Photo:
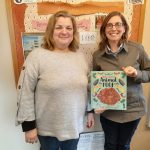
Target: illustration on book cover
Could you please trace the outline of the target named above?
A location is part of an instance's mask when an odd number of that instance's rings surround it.
[[[122,71],[91,71],[91,105],[93,109],[105,108],[106,109],[125,110],[126,110],[127,104],[127,99],[126,101],[127,93],[127,79],[126,74]]]

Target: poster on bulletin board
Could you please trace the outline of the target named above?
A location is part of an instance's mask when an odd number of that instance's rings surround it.
[[[42,41],[43,43],[43,38],[44,34],[42,33],[22,33],[22,44],[24,55],[25,60],[26,58],[31,51],[35,48],[37,48],[41,47]]]

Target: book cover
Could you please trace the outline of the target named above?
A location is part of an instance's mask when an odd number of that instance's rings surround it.
[[[127,79],[126,74],[122,71],[91,71],[91,106],[93,109],[97,109],[101,108],[119,110],[126,110],[127,106]]]

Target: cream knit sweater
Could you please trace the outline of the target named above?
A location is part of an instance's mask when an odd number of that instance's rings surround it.
[[[52,136],[56,137],[61,141],[70,139],[74,139],[79,137],[79,133],[83,131],[83,120],[85,112],[87,100],[87,90],[88,78],[87,80],[88,68],[84,56],[81,52],[65,52],[51,51],[40,48],[32,51],[27,58],[20,76],[19,83],[20,87],[21,87],[18,91],[18,108],[16,120],[16,124],[20,124],[25,121],[29,121],[36,120],[36,125],[38,130],[38,134],[44,136]]]

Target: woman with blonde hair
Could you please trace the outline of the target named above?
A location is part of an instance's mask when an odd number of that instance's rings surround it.
[[[18,108],[16,120],[17,125],[22,124],[23,131],[25,132],[25,139],[27,143],[33,143],[37,142],[38,137],[42,148],[42,150],[76,150],[78,142],[79,135],[83,130],[83,121],[85,113],[87,96],[87,88],[88,80],[87,76],[88,72],[88,67],[83,54],[78,51],[78,39],[76,23],[74,17],[65,11],[60,11],[50,17],[44,37],[44,41],[41,48],[36,49],[31,52],[27,58],[24,64],[23,69],[21,73],[18,85]]]

